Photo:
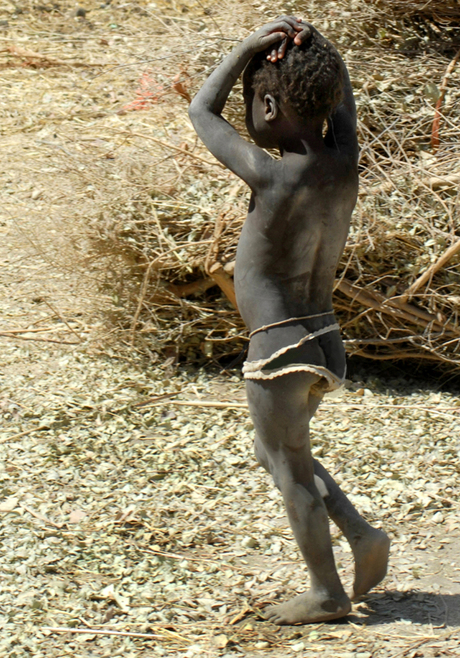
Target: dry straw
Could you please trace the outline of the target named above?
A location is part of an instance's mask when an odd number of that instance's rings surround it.
[[[5,75],[21,66],[45,68],[59,80],[71,116],[57,110],[42,119],[34,141],[39,154],[60,167],[59,185],[79,199],[51,216],[65,238],[58,250],[47,244],[46,257],[62,268],[63,260],[81,270],[81,277],[120,340],[154,355],[161,350],[195,361],[239,352],[248,339],[234,304],[232,277],[236,246],[248,203],[246,187],[211,157],[195,137],[187,117],[187,102],[223,55],[256,25],[287,8],[280,7],[235,2],[205,6],[195,2],[167,3],[127,3],[111,20],[94,11],[84,20],[91,23],[91,29],[74,17],[71,31],[63,12],[38,16],[29,31],[30,53],[10,40],[4,52]],[[349,352],[375,359],[414,358],[459,365],[460,237],[458,209],[460,173],[458,116],[460,97],[458,2],[357,1],[326,2],[311,0],[307,6],[295,2],[287,10],[304,14],[338,45],[349,67],[357,98],[361,152],[361,189],[350,235],[337,275],[334,300]],[[70,53],[65,39],[50,38],[45,42],[36,36],[45,20],[53,35],[70,29],[68,40],[75,40],[76,25],[85,48]],[[228,102],[227,117],[243,131],[241,96],[237,88]],[[119,21],[122,14],[124,39],[111,43],[109,20]],[[80,101],[72,102],[72,84],[80,89]]]
[[[458,0],[366,0],[374,4],[384,11],[390,10],[397,16],[408,16],[425,17],[447,23],[453,20],[458,20],[460,17],[460,4]]]

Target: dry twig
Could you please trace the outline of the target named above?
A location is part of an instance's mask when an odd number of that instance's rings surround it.
[[[441,116],[441,107],[443,103],[449,80],[449,79],[460,56],[460,48],[449,64],[444,75],[440,88],[440,94],[435,106],[435,116],[433,121],[431,137],[431,146],[435,151],[439,146],[440,142],[439,137],[439,131]]]
[[[118,631],[102,629],[85,628],[63,627],[42,627],[40,630],[47,633],[64,633],[77,634],[100,635],[111,636],[128,637],[150,639],[158,640],[164,638],[162,635],[146,633],[141,633],[125,631]]]

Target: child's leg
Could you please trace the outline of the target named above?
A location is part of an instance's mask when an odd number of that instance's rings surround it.
[[[326,487],[328,494],[324,499],[329,516],[340,529],[348,541],[353,552],[355,563],[355,577],[350,597],[354,598],[364,594],[379,583],[386,575],[390,542],[388,536],[382,531],[373,527],[365,521],[334,480],[318,461],[314,460],[314,474],[322,479]],[[312,417],[322,399],[310,394],[309,401],[310,416]]]
[[[296,597],[286,603],[268,608],[268,618],[278,624],[308,623],[334,619],[346,615],[350,609],[350,602],[344,591],[336,570],[332,550],[327,511],[314,480],[314,466],[309,443],[309,411],[308,398],[311,385],[318,381],[318,377],[305,372],[288,374],[268,381],[247,380],[248,403],[257,434],[256,454],[263,452],[264,464],[274,477],[275,483],[281,490],[292,530],[308,567],[311,579],[311,589],[306,593]]]
[[[355,564],[355,577],[352,590],[349,594],[350,598],[355,598],[364,594],[374,587],[385,577],[387,569],[390,541],[386,533],[373,527],[364,520],[337,484],[322,465],[314,459],[314,473],[321,478],[326,486],[328,493],[324,500],[329,516],[340,529],[348,541],[353,552]]]

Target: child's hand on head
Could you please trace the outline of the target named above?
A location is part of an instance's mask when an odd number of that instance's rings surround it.
[[[266,58],[274,62],[284,57],[289,37],[298,45],[310,34],[310,27],[299,19],[292,16],[282,16],[260,28],[247,39],[249,46],[254,53],[260,52],[280,42],[271,52]],[[299,35],[301,40],[298,44],[296,40]]]
[[[289,18],[294,21],[294,34],[290,33],[282,39],[281,43],[275,48],[274,47],[268,55],[267,53],[267,59],[273,63],[283,58],[286,52],[289,38],[292,38],[295,44],[299,46],[311,35],[311,26],[303,21],[302,19],[293,17],[282,17],[285,18]]]
[[[299,18],[297,19],[300,29],[294,38],[294,43],[299,46],[309,37],[311,36],[312,28],[311,24],[308,23]]]

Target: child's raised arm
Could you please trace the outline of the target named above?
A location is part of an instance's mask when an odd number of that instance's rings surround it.
[[[357,122],[356,107],[351,83],[346,65],[342,60],[344,84],[343,85],[343,96],[342,100],[328,119],[328,130],[325,139],[326,145],[337,148],[344,152],[348,152],[355,162],[357,163],[359,152],[356,130],[357,128]]]
[[[237,132],[221,115],[231,89],[248,63],[255,54],[279,43],[278,47],[272,51],[271,60],[276,62],[276,57],[283,57],[288,37],[300,43],[309,33],[309,29],[296,18],[288,16],[284,16],[262,27],[239,44],[223,61],[206,81],[190,105],[189,116],[198,135],[213,155],[248,184],[252,189],[267,180],[273,160],[263,149],[244,140]]]

